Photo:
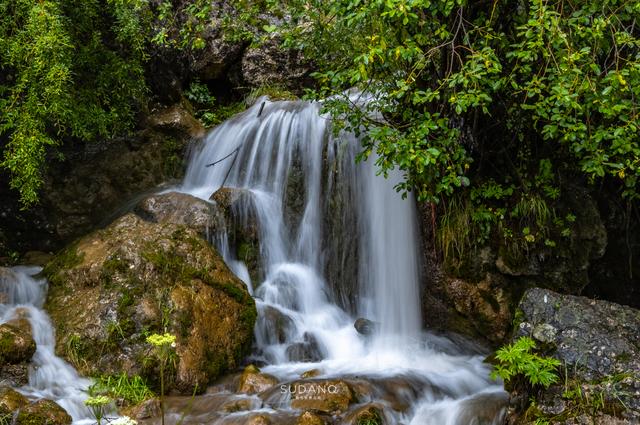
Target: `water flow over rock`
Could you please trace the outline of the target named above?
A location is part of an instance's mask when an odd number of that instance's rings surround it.
[[[36,351],[31,361],[28,385],[19,390],[29,397],[53,400],[67,411],[76,422],[90,417],[90,413],[83,403],[87,396],[86,392],[90,384],[89,380],[81,378],[73,367],[55,355],[55,335],[49,318],[42,308],[44,303],[47,287],[46,280],[34,277],[41,269],[37,267],[16,267],[0,275],[0,293],[4,294],[3,302],[0,306],[0,324],[14,319],[23,317],[29,320],[36,345]]]
[[[238,223],[251,221],[258,229],[260,273],[248,273],[238,254],[242,247],[234,246],[231,228],[214,238],[227,262],[248,285],[256,298],[259,315],[255,330],[257,344],[256,359],[268,364],[262,370],[284,381],[294,382],[305,371],[316,368],[319,378],[346,378],[357,375],[385,381],[392,379],[411,382],[407,409],[394,410],[392,404],[385,404],[394,422],[422,424],[462,423],[477,414],[479,399],[485,400],[485,410],[477,415],[499,421],[505,402],[502,388],[488,379],[488,371],[480,356],[463,355],[459,349],[421,332],[418,244],[415,205],[411,198],[403,200],[394,188],[404,176],[398,171],[391,172],[387,179],[377,175],[373,159],[356,165],[354,159],[360,147],[357,139],[351,134],[332,135],[328,118],[321,115],[318,104],[299,102],[272,102],[261,98],[255,106],[213,130],[202,145],[193,152],[181,190],[206,200],[223,186],[247,194],[248,200],[234,204]],[[354,327],[355,317],[364,317],[379,324],[368,338],[359,334]],[[291,406],[292,395],[274,393],[267,398],[269,405]],[[262,281],[252,281],[250,276],[264,275]],[[351,285],[351,290],[343,292],[344,285]]]

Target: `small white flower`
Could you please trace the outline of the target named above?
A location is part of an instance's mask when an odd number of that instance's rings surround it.
[[[175,348],[176,347],[176,343],[174,342],[172,342],[171,345],[172,348]]]
[[[110,423],[110,425],[137,425],[137,421],[134,420],[127,416],[123,416],[123,417],[118,418]]]

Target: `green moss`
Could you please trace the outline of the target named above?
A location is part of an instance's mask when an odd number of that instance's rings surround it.
[[[15,342],[15,335],[9,331],[5,331],[0,334],[0,360],[3,360],[6,354],[10,353],[13,349]],[[8,326],[7,324],[3,326]]]
[[[79,253],[76,245],[72,245],[57,254],[44,268],[42,272],[52,285],[62,286],[64,283],[64,279],[61,275],[61,272],[72,268],[80,264],[84,258],[84,253]]]
[[[246,290],[231,281],[218,281],[212,276],[212,272],[209,268],[197,269],[186,262],[184,258],[180,257],[175,251],[169,252],[158,249],[152,249],[144,252],[143,257],[154,265],[161,273],[164,279],[169,283],[175,284],[179,282],[187,283],[194,279],[200,280],[208,285],[221,290],[238,302],[243,305],[254,305],[253,300]],[[200,241],[192,237],[197,244],[200,245]]]
[[[129,269],[127,261],[121,258],[120,253],[116,252],[110,256],[103,264],[101,270],[100,279],[107,287],[113,283],[113,279],[114,275],[123,273],[127,273]]]

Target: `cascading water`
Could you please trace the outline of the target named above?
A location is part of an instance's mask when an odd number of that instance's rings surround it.
[[[481,415],[484,423],[499,422],[504,412],[504,393],[501,386],[491,382],[481,356],[463,355],[450,341],[421,332],[419,281],[419,245],[415,204],[410,198],[403,200],[393,187],[403,178],[399,171],[392,171],[387,179],[377,175],[371,160],[358,164],[353,160],[360,146],[353,135],[332,136],[328,119],[320,114],[318,104],[299,102],[272,102],[262,98],[249,110],[215,128],[192,156],[181,190],[206,200],[223,185],[247,195],[237,214],[246,219],[253,216],[258,226],[263,282],[252,282],[247,267],[234,254],[235,250],[226,234],[218,235],[216,241],[228,264],[245,281],[256,298],[259,315],[256,327],[257,358],[268,364],[263,370],[283,380],[293,380],[306,370],[317,369],[322,377],[366,377],[372,381],[403,379],[411,383],[412,393],[406,397],[411,407],[403,411],[384,412],[390,423],[433,424],[469,424]],[[374,335],[367,339],[354,330],[354,317],[370,318],[376,325]]]
[[[15,267],[0,275],[0,292],[4,296],[3,302],[0,306],[0,323],[4,323],[17,318],[26,318],[30,323],[34,340],[36,344],[36,351],[32,359],[29,370],[29,384],[18,391],[32,398],[43,398],[54,400],[70,414],[76,424],[90,423],[90,413],[84,405],[84,401],[87,397],[87,390],[91,382],[80,377],[73,367],[55,355],[55,336],[49,317],[43,310],[46,294],[47,284],[46,280],[34,277],[41,269],[37,267]]]

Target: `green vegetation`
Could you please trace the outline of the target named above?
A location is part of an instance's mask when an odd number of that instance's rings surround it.
[[[530,337],[521,337],[513,343],[504,346],[497,351],[495,357],[497,362],[492,373],[492,378],[495,379],[499,377],[503,379],[506,385],[513,387],[520,384],[532,387],[540,386],[546,388],[560,379],[555,370],[560,366],[560,361],[554,358],[541,356],[535,353],[536,344]]]
[[[135,114],[144,108],[148,97],[144,66],[154,45],[187,49],[203,47],[204,23],[211,9],[210,2],[202,1],[186,2],[176,11],[168,0],[158,5],[146,0],[110,0],[106,1],[48,0],[34,2],[27,0],[0,0],[0,93],[0,147],[3,151],[0,166],[11,174],[11,187],[19,191],[23,205],[27,208],[37,202],[47,158],[53,156],[62,160],[61,145],[110,138],[128,133],[133,128]]]
[[[324,104],[340,125],[363,135],[362,159],[372,156],[383,174],[396,167],[405,172],[406,180],[397,187],[401,192],[414,192],[419,199],[442,205],[444,223],[469,223],[469,228],[453,227],[463,233],[440,235],[445,252],[455,254],[492,238],[494,242],[503,239],[518,254],[536,248],[552,249],[571,233],[571,224],[559,218],[575,213],[562,208],[561,199],[571,180],[609,184],[627,203],[637,199],[640,170],[640,147],[637,100],[640,89],[640,41],[636,20],[640,17],[640,7],[634,2],[551,1],[493,2],[406,0],[347,0],[331,2],[291,0],[271,7],[290,16],[289,25],[278,29],[287,46],[299,48],[320,68],[315,76],[320,86],[309,95],[314,98],[332,98]],[[458,205],[466,211],[466,216],[454,217]]]
[[[99,376],[94,378],[95,382],[90,389],[90,394],[96,394],[105,395],[113,399],[121,399],[130,405],[136,405],[155,396],[149,388],[143,378],[136,376],[130,377],[124,372],[119,375],[115,375]]]
[[[143,63],[147,54],[144,43],[137,37],[146,25],[140,12],[145,2],[141,0],[120,0],[79,2],[72,0],[49,0],[36,2],[25,0],[1,0],[0,6],[0,49],[3,53],[0,59],[0,135],[6,143],[3,160],[0,165],[12,174],[11,186],[20,191],[22,203],[28,206],[37,201],[45,160],[53,147],[57,147],[65,140],[93,140],[100,137],[108,137],[125,132],[130,128],[139,103],[145,93]]]
[[[381,425],[384,423],[378,411],[374,409],[365,412],[359,416],[357,421],[357,425]]]
[[[629,378],[630,374],[619,374],[608,376],[603,379],[592,381],[578,380],[570,377],[569,371],[565,371],[565,379],[562,385],[564,390],[561,395],[564,402],[564,408],[557,414],[546,413],[541,411],[534,398],[528,409],[524,412],[523,419],[541,425],[568,421],[586,417],[597,418],[604,414],[615,417],[621,417],[624,411],[628,409],[624,399],[633,397],[632,391],[623,388],[622,382],[625,378]]]
[[[488,243],[505,247],[504,255],[516,261],[533,250],[562,249],[572,236],[574,213],[561,201],[573,182],[605,184],[630,204],[637,200],[640,153],[637,100],[640,93],[640,29],[634,24],[640,16],[638,3],[614,0],[599,4],[586,0],[570,1],[473,2],[466,0],[338,0],[238,1],[219,11],[208,0],[148,2],[144,0],[110,0],[106,2],[63,0],[37,2],[0,0],[0,45],[7,53],[0,62],[0,139],[5,155],[0,165],[12,174],[12,186],[20,191],[25,207],[36,202],[46,156],[54,155],[61,144],[126,134],[146,100],[144,64],[153,49],[204,49],[214,15],[221,35],[228,41],[256,45],[268,40],[281,40],[285,48],[300,49],[316,67],[316,86],[307,96],[324,100],[325,109],[334,116],[337,130],[348,128],[362,135],[361,160],[371,156],[384,174],[398,167],[407,177],[397,188],[404,193],[413,192],[422,200],[438,204],[438,243],[448,263],[457,268],[472,248]],[[205,82],[193,79],[184,93],[205,126],[215,126],[244,107],[244,101],[222,106]],[[251,91],[245,101],[251,102],[263,93],[277,99],[290,99],[293,95],[280,86]],[[180,158],[167,154],[167,169],[181,168]]]

